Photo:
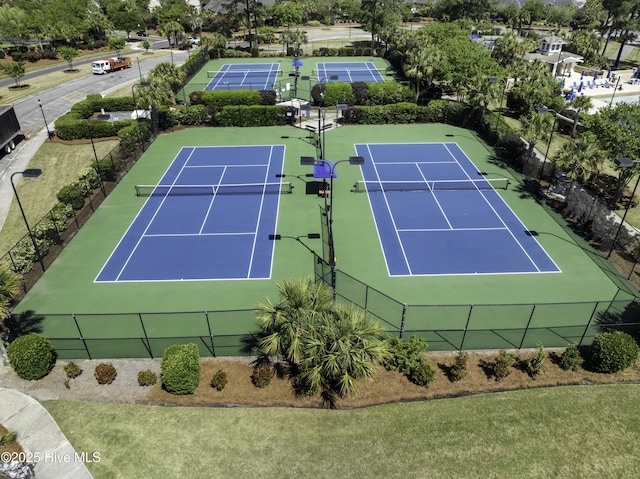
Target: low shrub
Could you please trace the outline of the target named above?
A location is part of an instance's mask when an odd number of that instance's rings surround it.
[[[270,365],[266,364],[257,364],[253,369],[251,376],[252,383],[259,388],[263,388],[269,385],[273,377],[274,373],[273,369]]]
[[[73,207],[74,210],[80,210],[84,206],[85,200],[85,196],[82,184],[78,181],[70,184],[66,185],[60,189],[56,196],[58,200],[62,203],[68,204]]]
[[[563,370],[568,371],[577,371],[582,365],[584,361],[579,348],[577,344],[573,343],[568,345],[564,352],[562,354],[560,358],[560,366]]]
[[[493,365],[493,373],[497,381],[499,381],[507,377],[511,373],[511,369],[515,362],[516,358],[514,353],[501,350],[496,360]]]
[[[51,370],[55,364],[55,355],[51,343],[47,337],[38,333],[32,333],[16,338],[7,348],[7,353],[10,365],[20,378],[28,380],[37,380],[47,375]]]
[[[468,352],[460,351],[456,357],[455,361],[450,370],[450,377],[451,381],[457,381],[462,379],[467,376],[468,372],[467,368],[468,356]]]
[[[541,343],[537,343],[537,351],[525,360],[525,365],[526,371],[530,377],[534,378],[539,375],[541,375],[544,371],[545,350]]]
[[[10,430],[5,433],[6,434],[0,435],[0,448],[13,441],[17,439],[17,433],[13,431]]]
[[[110,384],[116,379],[117,373],[116,368],[110,363],[99,363],[95,368],[94,372],[94,376],[99,384]]]
[[[613,373],[621,371],[633,365],[638,357],[638,345],[632,336],[625,332],[618,331],[602,333],[595,337],[590,349],[591,357],[591,366],[595,371],[603,373]]]
[[[420,386],[427,386],[435,379],[436,373],[433,367],[428,363],[427,358],[423,355],[419,355],[416,360],[412,365],[407,377],[412,382]]]
[[[296,395],[302,397],[309,397],[313,396],[317,394],[319,390],[318,386],[312,384],[302,376],[298,374],[293,380],[293,388]]]
[[[164,352],[161,363],[161,375],[163,388],[172,394],[179,395],[192,394],[196,389],[199,383],[200,375],[200,369],[199,352],[196,344],[191,343],[187,344],[177,344],[168,347]]]
[[[211,387],[218,391],[222,391],[226,385],[228,381],[226,373],[222,370],[220,368],[213,376],[210,382]]]
[[[137,377],[138,384],[141,386],[151,386],[157,384],[157,374],[149,369],[138,372]]]
[[[73,362],[69,362],[69,363],[65,365],[63,369],[64,369],[66,376],[68,379],[72,379],[77,377],[81,374],[83,370],[82,369],[77,363]]]

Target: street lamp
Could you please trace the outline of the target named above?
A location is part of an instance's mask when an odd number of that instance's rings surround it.
[[[318,144],[320,152],[318,160],[323,160],[325,157],[325,146],[326,114],[332,107],[323,109],[321,106],[313,106],[309,103],[300,106],[301,111],[310,112],[312,108],[316,109],[318,112]],[[348,109],[348,104],[335,104],[336,114],[335,120],[337,124],[338,111],[344,111]]]
[[[49,130],[48,123],[46,119],[42,103],[40,99],[38,99],[37,102],[42,114],[43,119],[47,130],[47,135],[50,141],[52,139],[53,133]]]
[[[547,160],[556,123],[558,115],[558,111],[544,107],[536,108],[536,113],[541,114],[552,113],[554,116],[554,122],[553,122],[549,140],[542,164],[537,178],[542,178],[542,174],[544,173],[544,168]]]
[[[284,239],[293,239],[301,244],[309,251],[313,254],[317,256],[317,254],[306,244],[300,238],[315,239],[320,239],[321,235],[318,233],[310,233],[300,236],[289,236],[277,234],[269,234],[268,238],[270,241],[274,241]]]
[[[502,82],[504,85],[501,93],[499,110],[498,115],[496,122],[496,129],[495,127],[497,139],[499,140],[499,123],[502,109],[504,94],[506,90],[507,84],[506,79],[494,77],[487,78],[490,83]]]
[[[91,143],[95,160],[96,165],[96,169],[98,176],[100,188],[103,195],[106,199],[106,193],[104,185],[102,178],[101,168],[99,162],[95,146],[91,127],[90,126],[90,119],[86,119],[87,129],[89,133]]]
[[[39,251],[37,244],[30,228],[23,208],[18,195],[15,185],[13,181],[14,176],[21,175],[25,178],[35,178],[41,176],[42,170],[40,169],[27,169],[23,171],[14,172],[10,177],[10,182],[20,210],[26,227],[30,238],[33,245],[36,256],[40,263],[43,273],[45,269],[44,263]]]
[[[637,189],[640,182],[640,176],[639,174],[630,198],[626,205],[625,210],[620,223],[618,227],[615,235],[610,249],[608,253],[607,258],[608,260],[610,258],[614,249],[626,217],[629,210]],[[640,161],[635,161],[628,158],[616,158],[614,161],[615,165],[621,168],[630,168]]]
[[[316,162],[315,157],[305,156],[300,157],[300,164],[304,166],[314,166],[319,164],[324,165],[329,167],[329,176],[330,180],[329,191],[328,222],[329,263],[332,271],[331,283],[335,299],[336,287],[336,260],[333,233],[333,180],[336,176],[336,168],[338,164],[347,162],[351,165],[363,165],[365,160],[362,156],[352,156],[347,159],[337,161],[333,163],[325,159],[321,159]]]

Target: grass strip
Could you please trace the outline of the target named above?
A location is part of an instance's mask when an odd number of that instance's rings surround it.
[[[640,423],[636,420],[640,397],[640,385],[614,385],[610,386],[577,386],[517,391],[427,402],[384,405],[365,409],[340,411],[274,408],[176,408],[55,401],[44,404],[78,452],[100,452],[100,462],[87,464],[94,478],[140,478],[215,477],[270,478],[362,477],[373,478],[575,478],[637,478],[637,453],[635,446],[640,438]]]

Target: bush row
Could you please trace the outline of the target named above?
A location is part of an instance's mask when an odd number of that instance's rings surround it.
[[[200,91],[192,92],[189,96],[191,105],[201,105],[219,107],[219,108],[231,105],[275,105],[275,91],[270,95],[266,92],[255,90],[209,90],[205,91]]]
[[[342,82],[332,82],[328,83],[318,83],[312,87],[311,96],[316,104],[333,105],[341,103],[345,103],[349,105],[386,105],[407,102],[413,102],[415,105],[415,91],[408,85],[396,82],[387,82],[383,83],[369,82],[356,82],[352,83]]]

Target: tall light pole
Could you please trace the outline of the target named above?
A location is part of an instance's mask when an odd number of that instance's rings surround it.
[[[318,114],[318,145],[320,154],[318,160],[324,160],[326,151],[325,149],[326,145],[325,141],[326,127],[326,112],[334,107],[324,108],[320,106],[313,106],[308,103],[300,106],[300,110],[307,112],[310,112],[312,108],[317,110]],[[348,106],[347,104],[335,104],[336,114],[336,123],[338,118],[338,112],[347,110]]]
[[[41,266],[43,273],[45,269],[44,263],[36,242],[28,223],[25,213],[17,192],[15,185],[13,181],[14,176],[21,175],[25,178],[35,178],[41,176],[42,170],[40,169],[27,169],[23,171],[14,172],[10,177],[10,182],[26,227],[34,249],[37,258]]]
[[[499,140],[499,123],[502,109],[504,94],[506,90],[507,84],[506,79],[494,77],[487,78],[490,83],[503,82],[503,88],[501,93],[499,110],[498,111],[498,116],[496,122],[496,129],[495,127],[496,132],[497,140]]]
[[[40,99],[37,100],[37,101],[44,121],[47,132],[47,137],[48,135],[49,140],[51,140],[53,135],[51,131],[49,130],[48,123],[46,119],[42,103]]]
[[[639,174],[630,198],[626,205],[625,210],[620,223],[618,227],[615,235],[610,249],[608,253],[607,258],[608,260],[610,258],[614,249],[629,210],[637,189],[640,182],[640,176]],[[615,158],[614,163],[620,168],[630,168],[640,161],[635,161],[628,158]]]
[[[554,119],[546,151],[544,157],[538,176],[541,179],[544,172],[544,168],[547,160],[556,123],[558,114],[555,110],[544,107],[536,108],[536,113],[541,114],[551,113],[554,115]]]
[[[336,176],[336,166],[341,163],[347,162],[351,165],[363,165],[365,160],[362,156],[352,156],[347,159],[337,161],[333,163],[325,159],[322,159],[316,162],[315,157],[305,156],[300,157],[300,164],[304,166],[314,166],[318,164],[323,164],[329,167],[329,176],[330,180],[329,191],[328,222],[329,263],[332,272],[331,279],[332,287],[334,294],[334,299],[336,294],[336,259],[333,232],[333,214],[334,210],[333,203],[333,180]]]
[[[90,124],[90,119],[86,119],[87,129],[88,130],[92,147],[95,161],[96,165],[96,169],[98,176],[100,188],[103,195],[106,199],[106,193],[104,185],[102,178],[102,174],[100,165],[94,142],[92,131]]]
[[[609,105],[610,107],[613,103],[613,102],[618,86],[620,80],[620,76],[618,74],[616,81],[615,86],[614,86],[612,95],[610,100]]]

